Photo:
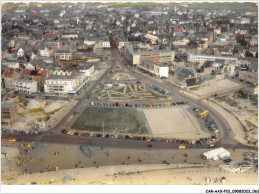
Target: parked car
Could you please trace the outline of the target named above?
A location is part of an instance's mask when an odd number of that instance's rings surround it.
[[[210,148],[215,148],[217,146],[213,144],[211,144],[207,147]]]
[[[102,134],[96,134],[96,137],[102,137]]]

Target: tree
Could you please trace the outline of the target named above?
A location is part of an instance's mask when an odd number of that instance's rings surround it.
[[[247,42],[246,43],[244,35],[238,34],[236,37],[236,41],[242,45],[242,46],[246,46]]]
[[[193,45],[197,46],[197,43],[195,41],[191,40],[190,40],[188,44],[189,45]]]
[[[239,52],[237,51],[239,50],[235,49],[233,50],[232,51],[233,55],[237,53]]]
[[[246,50],[245,57],[253,57],[253,54],[251,52],[247,51]]]

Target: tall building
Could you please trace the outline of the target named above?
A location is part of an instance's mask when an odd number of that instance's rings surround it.
[[[129,44],[127,44],[124,49],[126,58],[128,61],[134,65],[139,65],[141,64],[143,60],[147,60],[152,61],[152,62],[157,64],[160,63],[166,63],[170,62],[171,64],[174,60],[174,56],[175,58],[174,52],[171,50],[156,50],[140,52],[135,52],[133,48],[133,45]]]

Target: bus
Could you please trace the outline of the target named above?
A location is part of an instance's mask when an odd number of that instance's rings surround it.
[[[178,149],[185,149],[187,147],[184,145],[180,145],[179,144]]]
[[[202,118],[208,115],[208,110],[205,110],[203,111],[199,113],[198,112],[198,117],[201,118]]]

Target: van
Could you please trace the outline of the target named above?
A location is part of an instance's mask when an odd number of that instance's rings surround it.
[[[180,145],[179,144],[178,149],[185,149],[186,148],[185,145]]]
[[[7,141],[11,142],[15,142],[17,140],[13,138],[8,138]]]

